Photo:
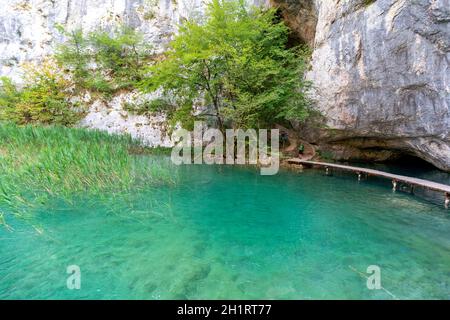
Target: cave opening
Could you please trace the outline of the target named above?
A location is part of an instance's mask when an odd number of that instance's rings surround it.
[[[276,8],[277,21],[283,21],[290,30],[287,47],[291,48],[300,45],[305,45],[312,46],[314,42],[318,18],[315,3],[313,0],[304,0],[296,2],[289,2],[278,0],[270,0],[271,5]]]
[[[288,26],[290,31],[288,36],[288,40],[286,46],[287,48],[291,48],[299,46],[308,45],[308,42],[303,39],[300,35],[287,24],[284,16],[283,11],[280,7],[278,7],[275,12],[275,18],[274,23],[278,23],[284,21]]]
[[[401,166],[408,170],[418,170],[425,171],[440,170],[434,166],[434,165],[415,155],[408,153],[403,153],[399,152],[397,156],[389,159],[384,162],[385,164],[395,166]]]

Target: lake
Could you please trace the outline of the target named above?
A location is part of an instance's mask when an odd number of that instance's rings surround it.
[[[255,167],[192,165],[172,168],[178,182],[171,186],[153,186],[121,194],[107,194],[100,199],[86,194],[75,197],[72,202],[55,199],[44,206],[30,207],[31,219],[7,217],[11,229],[0,227],[0,299],[6,299],[450,299],[450,210],[445,210],[442,204],[401,192],[392,193],[390,182],[376,179],[358,182],[354,175],[336,174],[330,177],[318,170],[292,171],[283,169],[277,176],[261,176]],[[67,288],[67,266],[77,265],[81,271],[79,291]],[[369,266],[377,266],[381,271],[381,289],[369,290],[366,283],[371,274],[366,272]]]

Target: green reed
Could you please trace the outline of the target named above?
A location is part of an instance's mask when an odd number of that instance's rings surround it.
[[[135,155],[149,153],[128,135],[111,135],[100,131],[54,126],[47,127],[37,126],[19,126],[8,123],[0,123],[0,202],[19,213],[25,209],[47,203],[50,198],[57,198],[70,202],[75,196],[94,195],[101,197],[106,195],[127,193],[137,188],[176,183],[176,177],[168,162],[152,161],[151,157]]]

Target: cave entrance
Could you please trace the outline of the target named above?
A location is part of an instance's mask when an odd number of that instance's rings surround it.
[[[397,155],[380,163],[384,168],[387,171],[398,174],[408,176],[412,176],[426,178],[432,176],[440,175],[441,173],[447,175],[442,178],[448,179],[450,175],[441,171],[436,167],[432,164],[412,154],[404,153],[399,152]],[[443,180],[437,179],[441,182]]]
[[[282,9],[279,6],[276,10],[274,23],[278,23],[282,21],[285,21],[285,22],[288,26],[290,31],[288,36],[288,40],[286,46],[288,48],[292,48],[301,45],[308,45],[307,41],[306,41],[294,30],[288,25],[285,19],[284,16]]]
[[[386,161],[387,164],[396,165],[400,165],[411,169],[418,168],[422,169],[423,170],[434,170],[438,169],[435,166],[428,162],[414,155],[401,153],[398,156],[393,158]]]
[[[276,8],[277,21],[284,21],[286,25],[290,30],[288,41],[288,48],[300,45],[307,45],[312,46],[315,37],[317,21],[317,14],[314,1],[310,0],[301,1],[293,3],[279,0],[270,0],[270,3]]]

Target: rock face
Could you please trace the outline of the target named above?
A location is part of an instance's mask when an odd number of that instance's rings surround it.
[[[444,170],[450,171],[450,90],[449,86],[450,34],[450,0],[248,0],[252,4],[270,4],[279,6],[281,15],[292,29],[296,39],[314,46],[311,69],[307,76],[314,84],[315,107],[322,113],[327,128],[322,130],[310,130],[304,133],[309,140],[318,143],[322,150],[330,152],[336,159],[357,160],[385,160],[402,153],[412,154],[425,160]],[[137,28],[154,47],[162,51],[179,23],[188,18],[203,14],[205,5],[202,0],[12,0],[0,0],[0,75],[9,75],[18,82],[20,78],[20,63],[30,60],[38,60],[51,53],[62,38],[54,26],[59,23],[69,29],[80,27],[86,30],[123,23]],[[128,132],[143,139],[150,145],[171,145],[164,133],[163,118],[158,116],[148,121],[134,116],[128,116],[122,107],[130,96],[121,94],[106,105],[91,100],[91,111],[82,123],[89,127],[105,129],[112,132]]]
[[[145,39],[157,50],[163,50],[180,23],[187,19],[201,17],[205,10],[205,0],[200,0],[0,0],[0,75],[11,76],[16,82],[20,81],[20,64],[26,61],[35,61],[53,52],[56,45],[64,39],[55,26],[61,25],[67,30],[72,30],[80,28],[84,31],[91,31],[98,28],[106,29],[119,25],[126,25],[134,28],[143,34]],[[267,0],[245,0],[250,5],[268,5]]]
[[[177,25],[185,19],[202,14],[204,6],[201,0],[59,0],[55,1],[47,0],[0,0],[0,74],[11,77],[14,81],[20,83],[21,79],[21,63],[28,61],[38,61],[53,52],[57,44],[62,42],[63,38],[55,26],[62,25],[68,31],[80,28],[87,32],[99,28],[107,29],[121,24],[133,27],[143,34],[146,40],[153,45],[156,51],[162,51],[170,38],[176,31]],[[114,97],[107,104],[99,100],[82,99],[90,108],[87,117],[81,122],[82,126],[104,130],[116,133],[129,133],[134,137],[142,140],[147,146],[172,146],[167,134],[163,115],[147,117],[130,114],[124,110],[124,103],[142,98],[136,93],[121,93]]]
[[[144,145],[154,147],[172,147],[172,142],[167,132],[166,119],[165,115],[161,114],[157,114],[150,116],[133,114],[124,110],[125,103],[140,103],[146,99],[148,100],[152,98],[137,92],[130,92],[117,95],[106,103],[100,100],[96,100],[91,104],[89,112],[80,124],[83,127],[107,131],[109,133],[128,133],[135,138],[140,140]]]
[[[0,76],[7,76],[11,78],[17,83],[21,83],[21,63],[29,61],[38,61],[54,52],[56,46],[64,40],[57,27],[61,25],[68,31],[80,28],[86,32],[99,28],[106,29],[121,25],[126,25],[137,29],[154,48],[158,52],[162,52],[177,29],[177,25],[190,18],[197,18],[203,16],[205,9],[205,2],[201,0],[43,0],[0,0]],[[142,140],[147,146],[161,146],[168,147],[172,145],[168,135],[164,115],[157,115],[148,117],[133,115],[124,110],[124,103],[145,98],[135,92],[118,94],[107,103],[99,100],[94,100],[84,97],[82,101],[90,106],[89,112],[80,125],[90,128],[105,130],[111,133],[128,133],[132,136]],[[267,0],[247,0],[248,5],[267,5]]]
[[[55,26],[62,25],[67,31],[81,28],[85,31],[89,31],[99,28],[108,28],[122,24],[133,27],[143,33],[146,40],[156,48],[162,50],[172,34],[176,31],[177,24],[188,18],[201,14],[204,7],[201,0],[186,0],[182,1],[172,0],[59,0],[55,1],[47,0],[0,0],[0,54],[1,74],[11,76],[14,80],[19,81],[20,63],[31,60],[38,60],[54,51],[55,46],[63,40],[62,36]]]
[[[444,170],[450,171],[450,89],[449,85],[450,37],[450,0],[379,0],[375,1],[357,0],[342,1],[334,0],[316,1],[317,22],[314,44],[312,68],[307,77],[314,82],[317,108],[323,113],[328,129],[314,138],[320,143],[327,143],[326,147],[338,159],[385,159],[400,152],[417,156]]]
[[[317,13],[315,9],[315,4],[314,0],[270,0],[270,4],[275,7],[279,8],[281,15],[286,23],[286,24],[292,31],[293,40],[306,43],[310,45],[313,45],[316,30],[317,20]]]

